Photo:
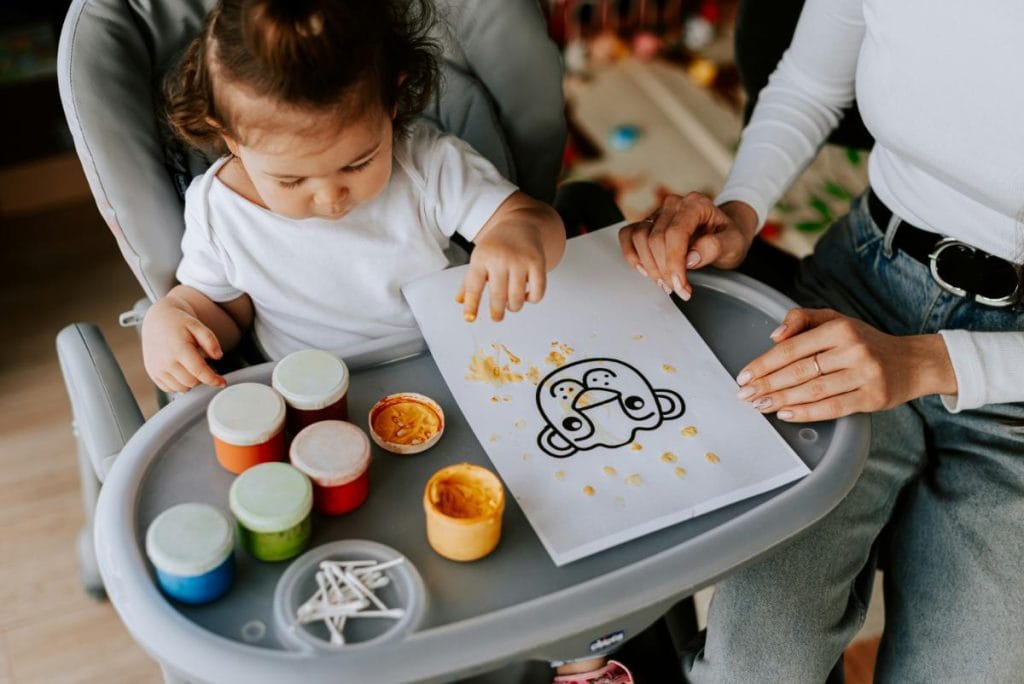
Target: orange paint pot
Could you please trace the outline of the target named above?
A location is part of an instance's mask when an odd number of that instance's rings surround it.
[[[399,393],[385,396],[372,407],[368,419],[371,436],[376,444],[387,451],[400,454],[412,454],[422,452],[437,443],[444,430],[444,415],[440,406],[433,400],[423,395],[415,393]]]
[[[287,405],[287,428],[293,436],[307,426],[323,420],[348,420],[347,394],[350,381],[350,375],[346,364],[334,354],[316,349],[308,349],[292,353],[280,360],[275,367],[272,376],[272,386],[284,399]]]
[[[207,410],[207,419],[218,461],[228,471],[238,474],[253,466],[261,463],[284,460],[286,455],[284,434],[285,414],[285,402],[279,394],[268,386],[256,383],[240,383],[221,390],[210,403]]]
[[[490,554],[500,541],[505,498],[504,488],[496,475],[487,469],[473,464],[463,463],[446,467],[434,474],[426,485],[423,502],[425,511],[428,542],[437,553],[448,559],[458,561],[473,561]]]
[[[329,420],[318,422],[301,430],[292,442],[289,455],[292,465],[309,477],[313,484],[314,507],[321,513],[328,515],[337,515],[349,512],[359,507],[367,498],[369,491],[369,475],[368,470],[371,459],[370,441],[364,432],[355,425],[344,421]]]

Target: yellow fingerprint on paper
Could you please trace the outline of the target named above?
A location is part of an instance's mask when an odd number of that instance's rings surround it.
[[[637,341],[645,339],[643,334],[636,334],[632,336],[633,341],[634,340],[638,340]]]
[[[713,452],[708,452],[704,455],[706,459],[709,463],[716,464],[720,462],[720,458]]]
[[[522,428],[526,427],[527,423],[525,419],[521,418],[516,420],[513,424],[516,428],[522,429]]]
[[[595,488],[590,485],[584,486],[582,491],[585,496],[593,496],[596,492]]]
[[[539,368],[535,366],[531,366],[526,373],[525,376],[531,383],[535,385],[539,384],[541,377]]]
[[[689,437],[694,436],[698,434],[698,431],[696,427],[691,425],[684,427],[681,431],[681,435]]]
[[[565,471],[561,470],[559,470],[554,473],[554,475],[557,480],[561,481],[565,479],[566,475]]]
[[[499,441],[500,437],[497,433],[492,433],[489,438],[489,441],[492,443]]]
[[[644,481],[641,475],[637,473],[633,473],[625,478],[625,482],[630,485],[636,486],[643,485]]]
[[[633,451],[640,451],[644,448],[643,447],[639,442],[635,442],[631,444],[630,449]]]
[[[668,463],[674,463],[678,461],[678,457],[674,453],[670,452],[665,452],[660,457],[663,462]]]
[[[618,473],[614,467],[605,465],[602,469],[605,474],[609,476],[614,476]]]
[[[662,366],[662,370],[667,373],[675,373],[677,369],[673,366],[669,364],[663,364]]]
[[[681,478],[685,477],[686,473],[687,472],[685,468],[680,466],[675,468],[674,471],[677,477]]]

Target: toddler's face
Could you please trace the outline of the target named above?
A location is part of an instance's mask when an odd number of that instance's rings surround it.
[[[315,217],[335,219],[345,215],[355,207],[378,196],[388,183],[392,166],[393,129],[391,116],[382,108],[353,118],[340,128],[324,114],[313,115],[299,112],[275,112],[273,126],[257,135],[251,144],[229,143],[263,204],[274,213],[296,219]],[[317,125],[316,117],[321,117],[322,125]],[[337,131],[324,134],[318,131]]]

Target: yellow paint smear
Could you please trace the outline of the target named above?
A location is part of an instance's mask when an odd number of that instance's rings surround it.
[[[595,488],[590,485],[585,485],[582,490],[584,495],[589,497],[590,496],[594,496],[596,492]]]
[[[704,455],[706,459],[709,463],[716,464],[720,462],[720,458],[713,452],[708,452]]]
[[[566,475],[565,471],[561,470],[559,470],[554,473],[554,475],[557,480],[561,481],[565,479]]]
[[[662,462],[669,463],[675,463],[678,461],[678,457],[674,453],[670,452],[664,452],[660,458]]]
[[[669,364],[663,364],[662,366],[662,370],[667,373],[676,373],[677,369],[673,366]]]
[[[677,477],[682,478],[684,478],[687,472],[685,468],[680,466],[675,468],[674,471]]]
[[[502,345],[491,345],[498,350],[493,356],[481,349],[471,357],[468,370],[465,379],[470,381],[481,382],[498,386],[522,382],[523,375],[515,372],[510,366],[520,363],[520,359],[511,353]],[[503,351],[509,359],[508,363],[502,363],[500,356]],[[495,394],[491,400],[496,403],[501,399]]]
[[[602,469],[604,473],[609,476],[614,476],[618,473],[615,468],[611,466],[604,466]]]
[[[638,486],[643,485],[644,481],[641,475],[637,473],[633,473],[625,478],[625,482],[630,485],[634,486]]]
[[[635,442],[630,445],[630,449],[633,451],[640,451],[644,448],[643,447],[639,442]]]
[[[698,434],[698,429],[694,426],[685,426],[681,431],[681,435],[689,437],[694,436]]]

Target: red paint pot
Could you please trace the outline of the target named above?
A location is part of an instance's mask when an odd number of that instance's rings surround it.
[[[336,515],[349,512],[359,507],[366,500],[369,490],[370,442],[365,433],[355,425],[344,421],[328,420],[315,423],[301,430],[293,440],[290,450],[290,459],[293,465],[312,480],[314,491],[314,506],[321,514]]]

